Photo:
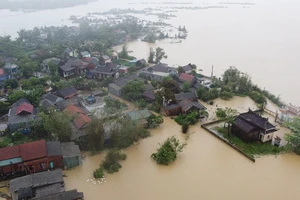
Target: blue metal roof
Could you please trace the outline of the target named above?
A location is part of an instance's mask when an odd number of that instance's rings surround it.
[[[6,160],[0,161],[0,167],[1,167],[13,164],[20,163],[22,162],[22,158],[20,157],[16,158],[14,158]]]

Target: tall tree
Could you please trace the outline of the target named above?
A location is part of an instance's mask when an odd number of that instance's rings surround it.
[[[104,147],[104,135],[105,131],[104,129],[103,122],[100,120],[94,117],[85,130],[85,132],[87,136],[89,149],[93,152],[96,152],[102,150]]]
[[[300,155],[300,117],[296,117],[290,122],[286,122],[285,124],[291,131],[291,133],[286,135],[286,139],[289,143],[295,152],[296,153],[299,155]]]
[[[58,141],[63,142],[69,142],[72,134],[72,130],[71,126],[70,119],[67,115],[63,113],[54,112],[49,115],[47,115],[43,113],[40,114],[40,116],[44,121],[44,130],[45,130],[53,135]]]
[[[226,126],[227,124],[228,130],[228,136],[232,135],[231,134],[231,128],[236,116],[238,113],[239,112],[235,109],[230,108],[226,107],[225,109],[219,108],[218,108],[216,112],[216,116],[220,119],[225,120],[224,126]]]
[[[148,59],[148,63],[154,63],[155,52],[154,51],[152,47],[150,47],[150,50]]]
[[[167,58],[167,56],[163,49],[159,47],[156,48],[155,57],[155,63],[159,63],[163,58]]]

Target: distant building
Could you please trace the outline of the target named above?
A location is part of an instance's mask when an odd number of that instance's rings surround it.
[[[73,142],[68,142],[66,143],[62,143],[61,145],[63,157],[64,167],[65,169],[69,169],[73,168],[82,164],[82,158],[80,150],[78,145],[74,145],[76,144]]]
[[[71,58],[63,65],[59,66],[59,71],[62,77],[66,78],[71,77],[75,75],[85,75],[89,68],[90,63],[83,61],[77,58]]]
[[[119,78],[114,80],[114,83],[109,84],[108,91],[113,94],[120,97],[121,96],[123,95],[123,91],[122,91],[125,86],[130,82],[134,80],[144,80],[140,78],[136,75],[132,75],[130,76]]]
[[[0,83],[2,83],[6,80],[9,79],[9,74],[7,74],[3,68],[0,68]]]
[[[290,104],[291,105],[286,106],[286,107],[279,110],[278,119],[279,122],[283,122],[287,121],[288,122],[292,120],[296,117],[300,117],[300,107],[294,106]]]
[[[86,51],[82,51],[84,52],[80,52],[80,54],[82,58],[86,58],[91,57],[91,56],[90,52]]]
[[[105,65],[109,63],[111,63],[111,58],[107,55],[101,55],[99,58],[99,64],[101,65]]]
[[[235,120],[233,124],[232,125],[232,133],[246,142],[260,141],[263,142],[271,141],[273,137],[273,133],[277,131],[276,127],[269,122],[267,118],[262,117],[258,114],[250,110],[248,112],[240,114]]]
[[[3,68],[6,74],[7,73],[10,79],[11,78],[12,78],[14,74],[16,74],[18,72],[19,66],[13,63],[9,62],[7,62]]]
[[[184,72],[184,73],[189,74],[191,74],[193,69],[191,64],[189,64],[187,65],[182,67],[182,68]]]
[[[61,64],[61,59],[59,58],[53,57],[51,58],[45,59],[43,60],[41,65],[43,70],[43,71],[48,73],[50,72],[49,69],[49,63],[52,63],[58,66]]]
[[[179,81],[183,83],[188,83],[190,86],[191,88],[196,82],[196,78],[192,75],[184,73],[181,73],[179,76]]]

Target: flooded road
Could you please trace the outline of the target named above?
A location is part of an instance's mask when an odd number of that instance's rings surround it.
[[[300,198],[298,191],[298,182],[300,179],[300,157],[292,154],[276,156],[267,156],[259,158],[253,163],[228,146],[218,140],[200,127],[199,123],[190,128],[188,137],[181,133],[181,128],[174,120],[164,117],[165,122],[162,126],[151,131],[152,136],[146,139],[140,141],[138,145],[130,147],[124,151],[127,155],[127,160],[122,162],[122,167],[120,171],[114,174],[105,174],[106,183],[94,185],[86,180],[92,178],[92,171],[97,168],[105,155],[104,153],[94,156],[90,156],[87,154],[82,166],[76,168],[65,172],[68,177],[65,180],[67,189],[77,188],[79,191],[83,191],[86,200],[111,199],[138,200],[168,199],[172,200],[193,199],[217,200],[221,199],[236,200],[271,199],[275,200],[290,199],[296,199]],[[187,143],[186,147],[175,162],[169,166],[160,166],[150,159],[150,155],[158,148],[158,144],[173,135],[177,136],[180,140]],[[248,98],[236,97],[232,102],[227,105],[219,100],[215,101],[220,104],[237,108],[241,112],[246,111],[250,107],[255,108],[255,104]],[[214,109],[214,105],[207,109]],[[242,108],[240,103],[244,103]]]

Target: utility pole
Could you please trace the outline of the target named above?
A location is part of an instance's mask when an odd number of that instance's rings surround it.
[[[213,74],[214,66],[215,65],[212,65],[211,77],[212,79],[214,72]]]

